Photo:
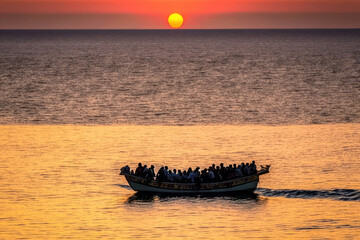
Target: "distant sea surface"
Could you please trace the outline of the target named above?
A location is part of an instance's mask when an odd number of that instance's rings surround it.
[[[139,124],[144,125],[257,124],[274,125],[297,124],[345,123],[360,122],[360,30],[183,30],[177,31],[163,30],[123,31],[0,31],[0,123],[5,124]]]
[[[360,39],[360,30],[209,30],[33,31],[0,31],[0,239],[201,239],[360,239]],[[255,194],[175,196],[134,194],[123,177],[119,175],[119,168],[127,164],[134,169],[139,162],[159,168],[164,164],[172,169],[205,168],[212,164],[232,164],[254,161],[259,165],[271,164],[270,173],[262,176]]]

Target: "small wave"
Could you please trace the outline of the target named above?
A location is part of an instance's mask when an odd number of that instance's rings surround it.
[[[280,189],[276,189],[258,188],[256,192],[263,196],[274,197],[298,198],[306,199],[317,198],[324,198],[341,201],[360,201],[360,190],[350,189],[344,189],[322,190],[298,190]]]
[[[126,185],[118,184],[114,184],[116,185],[129,190],[132,190],[130,186]]]

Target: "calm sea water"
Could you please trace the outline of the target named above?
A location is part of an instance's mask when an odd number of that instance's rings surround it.
[[[171,238],[244,239],[360,239],[360,158],[360,30],[193,30],[189,31],[0,31],[0,235],[0,239],[167,239]],[[156,169],[165,164],[172,168],[207,167],[211,164],[249,162],[253,160],[259,165],[272,164],[270,173],[261,177],[259,187],[254,194],[223,195],[214,197],[204,196],[187,196],[139,195],[132,191],[123,177],[118,175],[120,167],[127,164],[134,168],[138,162],[155,165]]]
[[[264,30],[142,31],[0,31],[0,85],[2,92],[0,99],[0,124],[140,124],[144,125],[263,124],[267,125],[337,123],[360,122],[360,30]]]

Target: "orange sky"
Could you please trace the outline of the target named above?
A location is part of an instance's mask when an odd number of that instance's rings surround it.
[[[90,0],[36,0],[0,0],[0,28],[94,28],[167,28],[166,19],[171,12],[179,12],[185,17],[184,28],[293,28],[299,28],[344,27],[355,28],[360,27],[360,0]]]

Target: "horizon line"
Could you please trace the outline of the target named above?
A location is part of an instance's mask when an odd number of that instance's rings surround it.
[[[115,27],[114,29],[108,28],[110,29],[104,28],[78,28],[80,29],[74,28],[8,28],[10,29],[4,28],[0,28],[0,31],[27,31],[25,30],[34,31],[88,31],[129,31],[127,30],[134,31],[139,31],[137,30],[146,31],[158,30],[163,31],[182,31],[205,30],[258,30],[360,30],[360,28],[350,28],[352,27],[346,28],[318,28],[314,27],[316,28],[191,28],[175,29],[155,28],[151,29],[147,28],[120,28],[116,29]]]

